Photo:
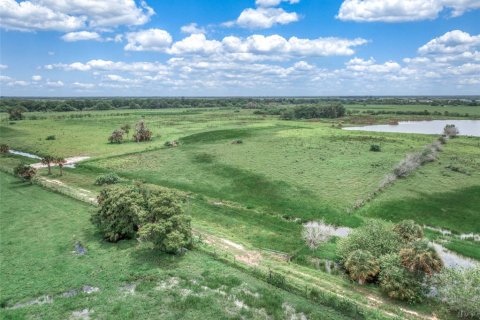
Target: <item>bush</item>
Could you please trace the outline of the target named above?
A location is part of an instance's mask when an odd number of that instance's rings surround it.
[[[375,152],[379,152],[381,151],[381,147],[379,145],[373,144],[370,147],[370,151]]]
[[[133,136],[134,140],[137,142],[150,141],[152,136],[152,132],[146,127],[144,120],[142,120],[138,122],[135,128],[135,133]]]
[[[18,164],[14,169],[14,175],[15,175],[21,178],[26,181],[31,181],[34,177],[36,174],[36,169],[25,164]]]
[[[117,143],[119,144],[123,142],[123,135],[126,133],[121,129],[117,129],[113,131],[111,135],[108,139],[109,142],[112,143]]]
[[[400,248],[401,240],[397,233],[394,232],[391,224],[376,220],[370,220],[364,225],[352,231],[348,237],[339,240],[337,248],[337,253],[344,262],[353,251],[360,250],[369,251],[373,256],[378,257],[387,254],[397,252]]]
[[[444,135],[448,137],[455,138],[459,133],[459,131],[454,124],[449,124],[445,126],[444,131]]]
[[[240,139],[236,139],[232,141],[232,144],[243,144],[243,140]]]
[[[22,113],[22,110],[18,109],[13,109],[9,110],[9,120],[12,121],[16,121],[24,119],[24,117]]]
[[[412,220],[403,220],[395,225],[393,229],[400,237],[404,243],[408,243],[413,242],[413,241],[422,239],[424,237],[423,228]]]
[[[178,141],[174,140],[170,141],[165,142],[164,146],[165,145],[167,147],[177,147],[179,145]]]
[[[318,248],[319,245],[328,241],[331,237],[333,235],[334,227],[326,224],[322,221],[316,222],[318,221],[311,221],[303,225],[303,229],[302,236],[307,246],[312,250]]]
[[[390,254],[383,256],[380,260],[380,268],[381,270],[379,275],[380,287],[381,291],[388,295],[391,298],[407,301],[413,303],[421,301],[424,295],[421,282],[413,274],[408,272],[403,266],[399,254]]]
[[[452,311],[457,313],[461,318],[480,319],[480,305],[479,301],[480,293],[480,266],[469,269],[445,269],[434,277],[433,282],[436,289],[436,297],[440,303],[445,304]]]
[[[363,284],[369,279],[373,278],[378,274],[380,270],[378,262],[371,253],[365,250],[355,250],[349,254],[344,264],[345,267],[349,273],[351,279],[358,281],[359,284]]]
[[[97,176],[97,177],[94,184],[97,185],[109,185],[118,183],[122,180],[121,179],[117,174],[113,173],[106,173],[108,174],[104,174]]]
[[[155,248],[170,253],[178,253],[182,248],[190,247],[192,239],[191,232],[190,218],[184,214],[178,194],[170,190],[162,188],[148,189],[141,186],[114,186],[103,190],[98,198],[99,208],[92,216],[92,222],[98,227],[104,238],[110,241],[115,241],[137,237],[141,241],[151,242]]]
[[[6,144],[0,144],[0,153],[8,153],[10,149],[8,145]]]
[[[56,140],[56,136],[54,135],[50,135],[46,137],[46,140]]]

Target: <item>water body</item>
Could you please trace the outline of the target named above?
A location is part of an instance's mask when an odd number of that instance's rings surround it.
[[[79,157],[75,157],[65,158],[66,162],[63,167],[70,168],[75,168],[75,164],[81,161],[89,159],[91,157],[85,156],[77,156]],[[9,150],[9,153],[26,157],[39,160],[43,159],[41,157],[34,154],[29,153],[15,150]],[[47,167],[47,165],[40,163],[33,163],[35,164],[31,164],[31,166],[37,169]],[[56,164],[52,162],[51,166],[56,166]]]
[[[40,159],[42,158],[36,155],[24,152],[13,150],[9,150],[9,153],[26,157],[34,159]]]
[[[449,124],[454,124],[459,130],[459,135],[480,137],[480,120],[433,120],[429,121],[402,121],[397,124],[399,125],[373,125],[358,127],[345,127],[344,130],[364,131],[383,132],[410,133],[427,134],[442,134],[445,126]]]

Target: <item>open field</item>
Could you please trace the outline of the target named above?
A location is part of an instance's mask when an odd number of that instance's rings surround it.
[[[338,123],[388,123],[389,119],[411,120],[432,118],[422,116],[356,115],[334,120],[308,121],[284,121],[275,116],[255,115],[251,109],[166,109],[162,110],[119,110],[98,112],[52,113],[30,113],[25,120],[12,123],[1,121],[0,143],[7,143],[12,149],[41,154],[93,157],[60,175],[55,167],[53,176],[48,176],[45,169],[39,169],[39,177],[63,186],[72,186],[95,196],[102,188],[93,184],[99,173],[116,172],[128,185],[137,181],[173,188],[187,193],[189,199],[187,209],[196,230],[231,240],[246,247],[285,255],[293,261],[284,271],[289,275],[304,269],[318,277],[346,286],[352,286],[340,276],[319,271],[312,262],[316,259],[336,260],[336,236],[316,251],[309,250],[301,239],[302,223],[322,219],[337,226],[359,227],[372,218],[397,222],[403,219],[412,219],[423,225],[450,230],[455,234],[480,232],[480,138],[459,137],[448,141],[438,159],[421,167],[410,176],[401,179],[372,197],[384,177],[409,153],[417,152],[438,138],[434,135],[365,132],[340,130]],[[213,317],[261,317],[262,308],[275,318],[282,318],[284,301],[312,319],[341,319],[344,315],[289,293],[275,289],[236,269],[228,267],[197,250],[180,257],[157,255],[129,240],[110,245],[101,240],[88,220],[92,207],[33,186],[17,183],[14,179],[2,173],[2,221],[2,257],[16,255],[1,267],[8,271],[3,277],[10,282],[2,292],[2,304],[8,306],[47,294],[55,297],[70,289],[89,285],[100,288],[100,292],[56,299],[52,304],[2,311],[9,317],[26,317],[37,312],[63,319],[76,310],[93,309],[95,317],[123,314],[126,319],[154,314],[160,318],[174,318],[181,314],[192,319]],[[155,135],[152,142],[109,144],[107,138],[113,130],[126,123],[134,125],[142,116]],[[480,245],[476,242],[452,237],[443,238],[447,248],[476,259],[480,258]],[[19,162],[36,162],[17,156],[1,155],[0,168],[9,172]],[[218,289],[222,284],[228,296],[241,297],[248,308],[238,307],[233,299],[222,299]],[[89,255],[79,257],[72,253],[76,239],[89,249]],[[131,282],[138,284],[134,294],[126,298],[117,291]],[[258,292],[265,300],[246,297],[240,282],[248,283],[251,292]],[[176,283],[166,295],[158,294],[155,288],[161,283],[168,287],[170,281]],[[447,107],[453,110],[475,114],[479,107]],[[43,244],[35,251],[35,240],[25,236],[34,230]],[[172,148],[163,146],[168,140],[179,140],[179,146]],[[432,306],[425,304],[414,307],[429,314]],[[381,152],[369,152],[371,144],[381,145]],[[427,235],[431,240],[439,239],[437,232],[428,231]],[[412,106],[394,106],[396,110],[410,110]],[[30,267],[36,270],[32,277],[25,277]],[[155,307],[161,304],[168,306],[160,313]],[[364,207],[356,208],[358,201],[365,201]],[[49,135],[56,135],[56,140],[44,140]],[[29,222],[32,229],[21,229]],[[80,118],[72,115],[91,114]],[[238,138],[243,143],[233,144]]]

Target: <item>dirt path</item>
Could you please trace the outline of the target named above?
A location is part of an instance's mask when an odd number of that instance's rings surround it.
[[[73,157],[65,158],[66,162],[64,165],[66,167],[74,167],[76,163],[89,159],[91,158],[88,156],[76,156],[78,157]],[[40,162],[39,163],[35,163],[30,165],[32,167],[38,169],[43,168],[47,168],[47,165]],[[51,167],[57,166],[55,163],[53,163],[52,162]]]

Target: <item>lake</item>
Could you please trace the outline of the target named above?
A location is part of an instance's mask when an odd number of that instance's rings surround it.
[[[423,134],[442,134],[444,127],[448,124],[454,124],[459,130],[459,135],[480,137],[480,120],[432,120],[430,121],[402,121],[397,124],[399,125],[373,125],[358,127],[347,127],[343,129],[348,130],[371,131],[378,132],[414,133]]]

